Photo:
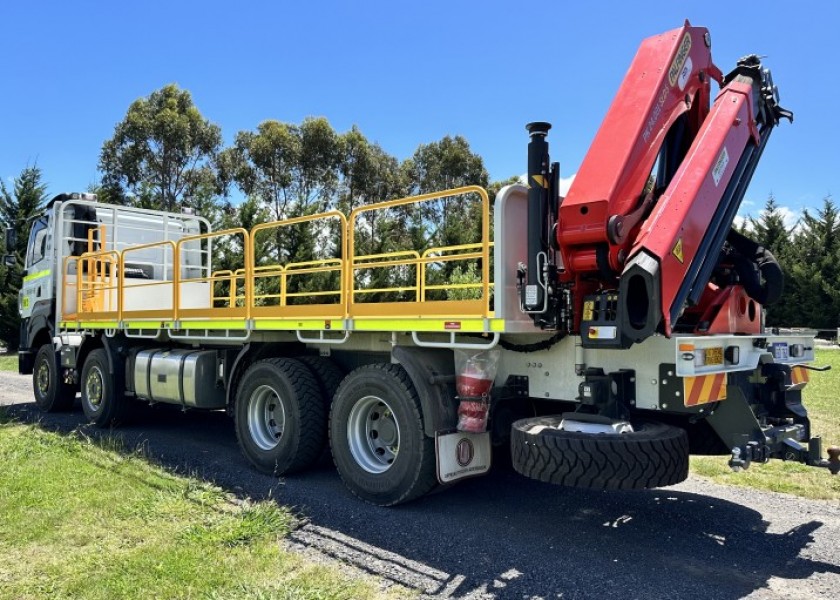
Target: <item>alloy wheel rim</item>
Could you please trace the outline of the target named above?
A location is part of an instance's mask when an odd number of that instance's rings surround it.
[[[103,397],[103,375],[99,366],[92,366],[85,381],[85,398],[90,407],[96,410],[101,406]]]
[[[276,447],[279,443],[285,430],[286,418],[285,409],[279,395],[274,388],[268,385],[261,385],[252,392],[248,405],[247,418],[249,432],[252,440],[261,450],[268,451]]]
[[[398,455],[400,440],[400,429],[391,406],[382,398],[375,396],[365,396],[357,401],[350,411],[347,428],[348,441],[351,454],[358,465],[368,473],[381,474],[391,468]]]

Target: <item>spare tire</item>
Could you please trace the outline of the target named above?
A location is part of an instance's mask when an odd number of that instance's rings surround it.
[[[607,490],[647,489],[679,483],[687,478],[689,450],[687,434],[684,429],[652,421],[632,421],[634,431],[623,433],[595,433],[560,430],[561,415],[525,419],[514,422],[512,427],[511,448],[513,466],[517,472],[530,478],[561,485],[581,488]]]

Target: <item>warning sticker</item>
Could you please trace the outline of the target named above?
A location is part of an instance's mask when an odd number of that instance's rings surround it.
[[[682,240],[683,239],[679,238],[674,246],[672,250],[672,254],[681,264],[684,263],[684,257]]]
[[[714,182],[717,188],[729,162],[729,158],[727,149],[725,145],[713,169],[712,174]]]
[[[594,307],[594,301],[589,300],[584,303],[583,314],[583,321],[590,321],[593,319]]]
[[[536,184],[539,187],[546,188],[548,187],[548,183],[546,179],[541,175],[532,175],[532,179]]]
[[[668,71],[669,82],[672,87],[676,85],[688,57],[692,44],[691,36],[690,33],[686,32],[675,57]]]

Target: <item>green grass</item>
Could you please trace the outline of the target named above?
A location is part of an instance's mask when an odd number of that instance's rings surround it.
[[[840,475],[832,477],[826,469],[817,469],[799,464],[773,460],[766,464],[754,464],[745,472],[734,473],[728,468],[726,457],[691,457],[691,469],[693,473],[709,478],[717,482],[751,487],[793,494],[807,498],[840,500]],[[809,382],[803,392],[803,399],[811,420],[812,434],[822,436],[824,450],[831,445],[840,445],[840,350],[821,350],[817,349],[815,365],[831,365],[832,369],[823,373],[811,372]]]
[[[4,354],[0,354],[0,371],[7,371],[18,372],[18,359],[17,354]]]
[[[193,478],[177,476],[152,465],[138,455],[120,451],[115,442],[95,443],[78,436],[63,436],[29,425],[0,421],[0,563],[0,598],[177,598],[346,599],[380,597],[373,579],[352,579],[334,569],[308,563],[299,555],[281,550],[280,539],[296,525],[291,512],[270,502],[241,502],[216,487]]]

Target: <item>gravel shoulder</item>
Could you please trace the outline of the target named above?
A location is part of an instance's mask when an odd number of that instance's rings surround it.
[[[304,474],[277,480],[252,471],[238,451],[231,421],[221,413],[183,413],[174,407],[160,406],[145,411],[134,424],[117,431],[127,449],[142,448],[150,458],[171,469],[201,476],[241,496],[272,499],[295,508],[304,521],[285,543],[315,560],[338,562],[349,572],[381,576],[384,586],[399,584],[426,598],[738,598],[836,598],[840,593],[840,503],[802,499],[781,494],[724,486],[693,477],[675,487],[637,492],[594,492],[566,489],[524,479],[505,466],[496,467],[489,476],[465,481],[446,491],[394,509],[372,507],[349,496],[332,466],[325,462]],[[84,425],[80,411],[54,415],[40,415],[31,402],[31,380],[13,373],[0,373],[0,402],[18,419],[36,422],[47,429],[68,432],[79,428],[98,436]]]

